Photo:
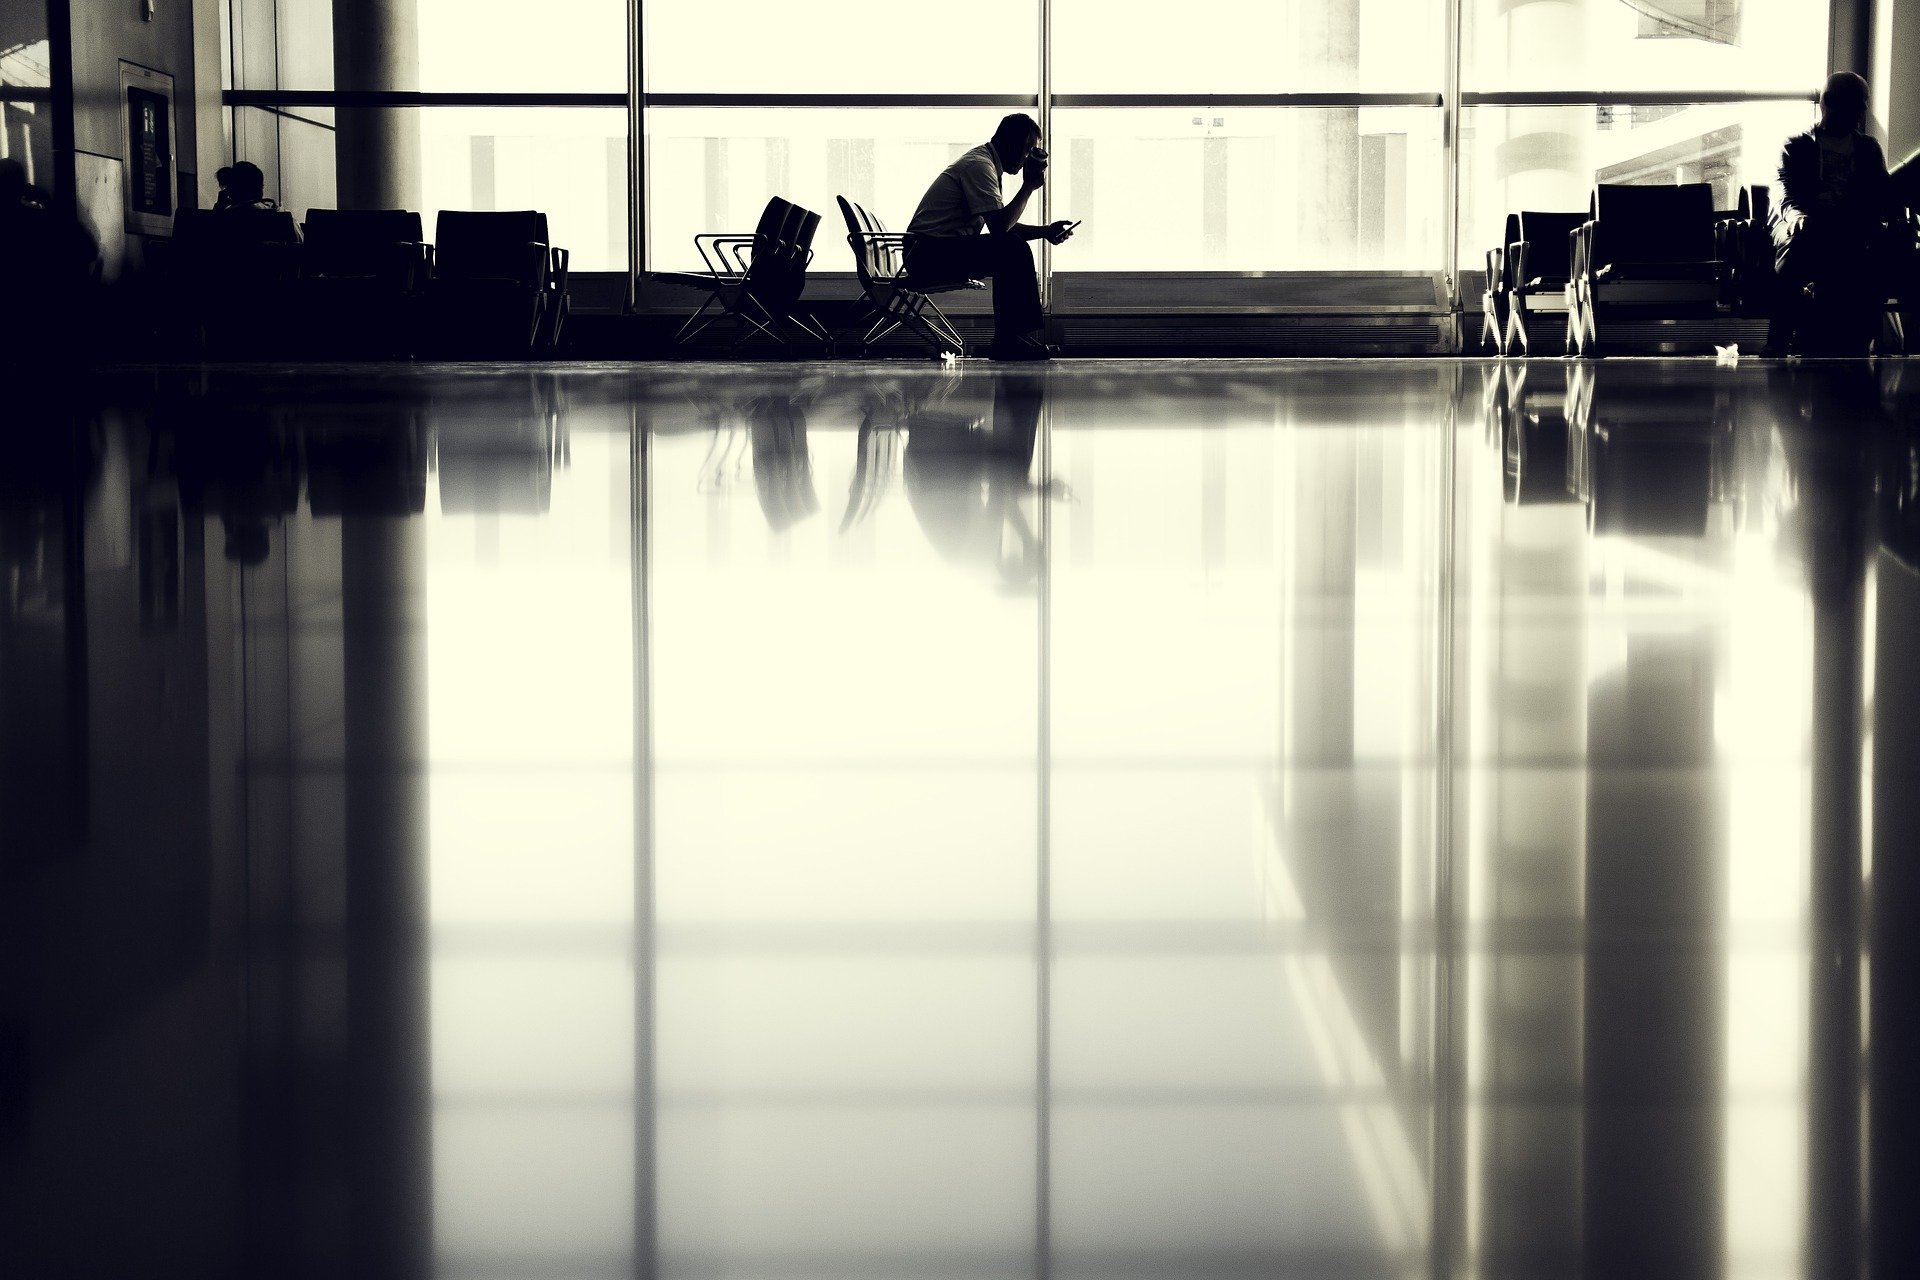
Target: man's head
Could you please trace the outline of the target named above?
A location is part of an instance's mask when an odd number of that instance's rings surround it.
[[[218,187],[223,193],[227,191],[231,185],[233,173],[233,169],[227,165],[216,169],[215,179]]]
[[[1002,171],[1010,173],[1020,168],[1039,141],[1041,133],[1038,123],[1028,115],[1017,113],[1004,117],[999,123],[990,141],[999,160]]]
[[[228,185],[229,192],[236,202],[245,203],[260,200],[264,195],[264,173],[258,166],[248,161],[238,161],[231,168]]]
[[[1870,99],[1869,86],[1863,77],[1851,72],[1838,72],[1828,78],[1819,96],[1820,123],[1823,130],[1833,133],[1849,133],[1859,131],[1866,122]]]

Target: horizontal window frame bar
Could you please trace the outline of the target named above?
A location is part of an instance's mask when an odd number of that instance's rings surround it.
[[[225,90],[222,97],[224,106],[267,108],[317,107],[337,108],[534,107],[627,109],[626,93],[555,93],[291,90]]]
[[[1221,94],[1055,94],[1051,102],[1055,109],[1091,109],[1102,108],[1135,109],[1200,107],[1293,107],[1316,108],[1383,107],[1417,107],[1438,109],[1444,105],[1444,96],[1437,91],[1416,93],[1333,92],[1245,93]]]
[[[1553,91],[1463,91],[1460,96],[1461,106],[1581,106],[1596,105],[1631,106],[1685,106],[1738,104],[1754,102],[1816,102],[1817,93],[1810,91],[1694,91],[1648,92],[1557,90]]]
[[[260,111],[278,118],[292,121],[330,132],[337,131],[336,124],[318,120],[298,114],[294,111],[285,108],[273,106],[254,106],[247,109]]]
[[[894,94],[716,93],[648,93],[643,101],[648,108],[751,108],[782,107],[817,108],[986,108],[1001,109],[1038,108],[1038,95],[948,94],[905,93]]]
[[[53,99],[53,89],[49,86],[39,86],[6,84],[0,86],[0,104],[30,104],[51,103]]]
[[[222,99],[224,106],[281,109],[301,107],[376,108],[494,107],[625,109],[629,99],[622,93],[273,90],[225,90]],[[1054,109],[1267,108],[1445,107],[1442,93],[1391,93],[1331,92],[1251,94],[1059,94],[1050,100]],[[844,108],[1036,108],[1039,100],[1031,95],[895,94],[668,94],[646,94],[644,106],[663,109]],[[1777,102],[1815,102],[1817,95],[1810,91],[1554,91],[1464,91],[1460,96],[1461,106],[1682,106]],[[47,90],[8,90],[8,94],[45,94]]]

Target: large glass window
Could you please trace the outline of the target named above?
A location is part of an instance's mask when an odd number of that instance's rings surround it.
[[[720,4],[642,3],[647,88],[650,93],[737,93],[1033,94],[1038,88],[1039,13],[1035,0],[976,0],[934,18],[928,5],[894,7],[867,0],[813,0],[805,5],[782,0],[727,0]]]
[[[1437,107],[1254,108],[1184,107],[1062,109],[1053,112],[1053,216],[1085,220],[1072,241],[1052,255],[1059,270],[1219,270],[1393,269],[1426,267],[1441,256],[1444,158]]]
[[[1097,272],[1428,271],[1475,266],[1509,210],[1583,208],[1594,182],[1710,181],[1723,209],[1743,183],[1770,181],[1781,138],[1803,126],[1827,59],[1829,12],[1824,0],[1465,0],[1453,9],[1429,0],[1224,0],[1200,10],[1131,5],[1123,16],[1099,0],[987,0],[938,30],[856,0],[795,6],[770,0],[713,0],[704,6],[641,0],[551,0],[532,15],[504,0],[419,0],[418,89],[473,96],[473,104],[421,110],[423,214],[446,208],[544,208],[580,272],[696,269],[695,233],[751,229],[767,199],[779,194],[823,215],[814,271],[850,271],[835,197],[849,196],[900,231],[936,173],[1022,104],[1050,121],[1051,182],[1026,216],[1084,219],[1073,243],[1045,256],[1048,269]],[[229,83],[262,113],[235,124],[235,151],[286,177],[280,198],[299,206],[326,204],[328,107],[270,95],[331,86],[330,0],[230,0]],[[562,102],[557,95],[625,93],[634,56],[643,90],[644,172],[628,163],[628,111]],[[1460,131],[1449,137],[1446,91],[1457,56]],[[645,228],[641,262],[628,264],[630,218]],[[627,46],[634,14],[641,44]]]
[[[1439,91],[1444,74],[1444,6],[1429,0],[1313,0],[1307,3],[1276,3],[1272,0],[1223,0],[1203,6],[1141,6],[1118,22],[1111,0],[1054,0],[1054,92],[1068,94],[1383,92]]]
[[[484,210],[538,209],[546,213],[554,243],[569,249],[575,271],[622,271],[627,266],[627,114],[620,109],[485,108],[435,108],[420,111],[422,138],[422,213],[428,230],[441,209]]]
[[[1462,112],[1460,167],[1461,265],[1477,265],[1483,252],[1498,242],[1506,212],[1521,209],[1576,211],[1586,207],[1594,183],[1655,184],[1704,181],[1713,184],[1717,209],[1733,208],[1741,185],[1773,182],[1782,140],[1807,126],[1813,115],[1809,103],[1787,101],[1672,106],[1583,104],[1544,107],[1472,106]]]
[[[891,229],[903,231],[927,186],[951,160],[986,140],[1005,110],[989,108],[659,108],[648,111],[649,176],[648,263],[655,270],[697,269],[701,264],[692,237],[700,232],[753,229],[769,196],[780,195],[823,216],[815,244],[814,270],[853,271],[836,196],[860,203]],[[1010,178],[1004,187],[1010,196],[1018,182]]]
[[[1483,0],[1466,0],[1463,9],[1463,86],[1469,90],[1498,91],[1542,90],[1622,93],[1712,89],[1763,92],[1811,91],[1826,73],[1828,5],[1802,0]]]
[[[627,85],[626,0],[543,0],[536,6],[513,0],[418,0],[420,61],[419,89],[446,92],[625,92]]]

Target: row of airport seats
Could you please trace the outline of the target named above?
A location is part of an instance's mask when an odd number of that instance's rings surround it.
[[[1770,192],[1763,184],[1741,189],[1736,208],[1716,211],[1709,183],[1658,186],[1598,184],[1585,212],[1520,210],[1507,216],[1501,244],[1487,251],[1482,346],[1501,355],[1532,355],[1544,350],[1594,357],[1618,349],[1617,326],[1651,320],[1763,319],[1782,303],[1776,291],[1769,226]],[[1887,333],[1880,344],[1881,351],[1905,350],[1901,310],[1920,301],[1914,264],[1920,251],[1913,214],[1905,213],[1891,227]]]
[[[545,214],[538,211],[441,211],[432,241],[424,239],[421,216],[414,211],[311,209],[299,227],[290,212],[266,209],[218,211],[181,210],[160,264],[170,295],[185,308],[187,345],[212,358],[260,358],[294,354],[324,357],[518,359],[556,349],[569,311],[569,252],[551,244]]]
[[[702,272],[654,272],[651,279],[699,290],[707,296],[674,338],[684,345],[720,321],[732,320],[732,350],[757,335],[790,350],[798,340],[830,354],[856,334],[859,352],[901,329],[939,354],[964,355],[966,343],[934,300],[936,294],[987,287],[981,280],[918,280],[907,275],[904,257],[904,234],[889,231],[877,216],[844,196],[837,197],[861,288],[861,302],[852,322],[831,334],[813,314],[798,309],[821,216],[777,196],[770,199],[753,232],[712,232],[695,235],[695,247],[706,267]]]

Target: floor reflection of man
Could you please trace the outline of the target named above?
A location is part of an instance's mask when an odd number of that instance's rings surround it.
[[[991,411],[983,418],[965,419],[953,414],[923,413],[910,417],[903,470],[908,501],[928,539],[950,559],[983,561],[994,566],[1003,585],[1018,590],[1038,581],[1044,549],[1024,506],[1026,498],[1051,491],[1031,476],[1045,393],[1044,375],[1015,374],[995,378]]]

